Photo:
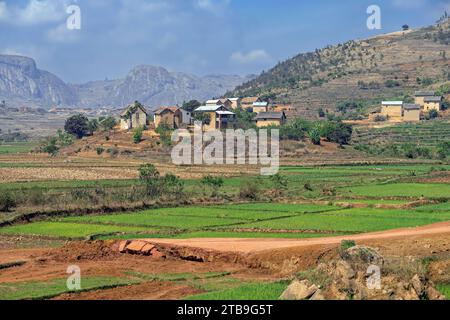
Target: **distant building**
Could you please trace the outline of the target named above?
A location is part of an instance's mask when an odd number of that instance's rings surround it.
[[[127,107],[120,115],[121,120],[120,123],[120,128],[123,130],[129,130],[144,127],[146,127],[147,123],[147,118],[148,114],[146,110],[143,105],[136,101],[132,104]]]
[[[222,105],[226,107],[227,108],[231,109],[233,102],[226,98],[224,99],[209,100],[206,102],[206,106],[220,106]]]
[[[424,112],[428,112],[432,110],[441,111],[442,99],[442,97],[440,96],[426,96],[428,97],[424,97],[424,103],[423,110]]]
[[[404,104],[403,107],[403,121],[408,122],[416,122],[420,121],[421,110],[421,106],[417,104]]]
[[[392,121],[401,121],[403,116],[403,101],[382,101],[381,115],[387,118]]]
[[[231,101],[231,107],[232,109],[236,109],[241,107],[241,98],[230,98],[227,100]]]
[[[252,106],[253,112],[258,114],[264,112],[268,112],[268,103],[266,102],[254,102]]]
[[[230,128],[234,125],[235,117],[235,113],[231,112],[228,108],[223,105],[212,105],[208,106],[202,106],[193,111],[196,114],[203,114],[206,118],[203,125],[203,130],[207,131],[216,130],[220,130]]]
[[[155,128],[157,128],[161,126],[162,125],[166,125],[171,129],[175,129],[179,128],[182,123],[182,113],[179,107],[173,106],[175,107],[162,107],[156,110],[154,114],[154,120]]]
[[[286,121],[286,116],[284,112],[261,112],[253,119],[256,123],[257,127],[279,126],[285,125]]]
[[[258,97],[244,97],[246,98],[242,98],[241,103],[241,107],[244,109],[252,108],[253,107],[253,103],[257,102],[261,102],[261,99]]]
[[[426,97],[431,97],[435,96],[435,92],[431,91],[416,91],[415,94],[415,104],[416,104],[420,105],[423,110],[426,102],[424,101]]]

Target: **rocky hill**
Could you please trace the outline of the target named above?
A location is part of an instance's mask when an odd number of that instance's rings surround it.
[[[83,84],[67,84],[51,73],[37,69],[35,61],[31,58],[16,56],[0,55],[0,101],[5,100],[9,106],[15,107],[28,106],[50,107],[55,106],[84,107],[121,107],[135,100],[139,100],[146,105],[151,107],[180,104],[187,100],[196,99],[202,101],[219,96],[252,78],[232,75],[211,75],[202,77],[184,73],[170,72],[161,67],[145,65],[138,66],[131,70],[124,79],[99,81],[94,81]]]
[[[0,100],[5,100],[10,105],[21,106],[26,104],[47,105],[74,105],[77,101],[77,97],[73,89],[56,76],[48,72],[38,69],[34,60],[26,57],[16,56],[0,55]]]
[[[328,46],[315,52],[303,53],[278,64],[273,68],[254,79],[236,88],[230,95],[247,96],[259,95],[272,98],[282,102],[292,103],[297,113],[305,116],[316,117],[320,108],[331,111],[335,110],[339,102],[363,100],[367,102],[384,99],[401,98],[412,94],[414,90],[434,86],[450,79],[450,21],[446,19],[435,25],[421,29],[402,31],[357,41],[350,41],[334,46]]]
[[[238,85],[249,79],[238,76],[230,75],[213,75],[201,77],[195,75],[184,73],[170,72],[161,67],[144,65],[133,68],[124,79],[109,81],[101,81],[91,82],[86,84],[73,86],[79,97],[81,105],[90,106],[102,105],[105,106],[121,106],[125,105],[131,101],[138,100],[149,106],[172,105],[179,104],[192,99],[203,101],[223,94],[227,91],[233,89]]]

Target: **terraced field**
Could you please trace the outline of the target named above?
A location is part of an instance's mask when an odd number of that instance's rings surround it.
[[[446,121],[440,121],[436,120],[414,124],[399,124],[382,128],[375,128],[361,127],[355,128],[352,140],[354,144],[360,143],[365,144],[385,144],[383,143],[400,144],[409,143],[420,146],[434,147],[444,141],[450,141],[450,124]]]
[[[450,209],[448,203],[424,206],[413,209],[382,209],[366,207],[360,208],[345,208],[331,205],[258,203],[256,204],[226,205],[222,206],[173,208],[150,210],[127,214],[71,217],[56,220],[13,226],[0,229],[0,234],[44,236],[59,238],[81,238],[95,236],[102,239],[126,237],[135,237],[200,238],[204,237],[231,238],[305,238],[371,232],[407,227],[415,227],[450,220]]]

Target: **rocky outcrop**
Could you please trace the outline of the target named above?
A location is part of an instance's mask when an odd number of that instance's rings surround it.
[[[356,246],[341,252],[341,259],[335,260],[325,264],[320,264],[312,273],[311,279],[295,280],[279,298],[287,300],[319,300],[323,299],[344,300],[348,299],[359,300],[445,300],[444,296],[435,289],[433,283],[426,276],[417,274],[410,276],[398,267],[389,266],[386,271],[384,267],[386,263],[385,259],[374,249],[363,246]],[[312,279],[328,279],[323,284],[312,283]],[[380,273],[378,278],[376,273],[378,269]]]
[[[72,88],[56,76],[46,71],[38,69],[34,60],[30,58],[18,56],[0,55],[0,100],[6,100],[9,105],[21,106],[21,104],[32,104],[46,107],[58,105],[64,105],[68,106],[75,105],[78,101],[77,97]]]

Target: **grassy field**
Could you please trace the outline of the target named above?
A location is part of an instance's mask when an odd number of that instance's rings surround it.
[[[246,204],[203,207],[196,206],[190,207],[157,209],[125,214],[71,217],[63,218],[53,221],[39,222],[8,227],[0,229],[0,234],[17,235],[35,235],[65,238],[80,238],[98,235],[103,239],[132,237],[139,238],[156,238],[160,237],[183,238],[203,238],[207,237],[218,238],[304,238],[369,232],[408,227],[415,227],[450,220],[450,210],[445,210],[446,206],[440,205],[430,207],[426,206],[415,209],[341,208],[329,205],[299,204],[255,203],[257,204]]]
[[[67,287],[66,278],[62,279],[54,279],[43,282],[28,282],[2,283],[0,286],[0,300],[17,300],[32,299],[39,300],[51,298],[62,294],[71,292]],[[97,289],[104,289],[133,284],[137,283],[139,281],[124,278],[112,277],[83,277],[81,280],[81,291],[87,291]]]
[[[16,143],[0,144],[0,155],[3,154],[23,153],[27,153],[31,151],[36,147],[36,143],[31,143],[25,142],[23,143]]]
[[[378,184],[348,187],[340,189],[339,191],[346,195],[360,196],[373,198],[392,197],[398,197],[417,198],[424,197],[432,199],[435,198],[450,198],[450,184],[433,184],[411,183],[396,183],[392,184]]]

